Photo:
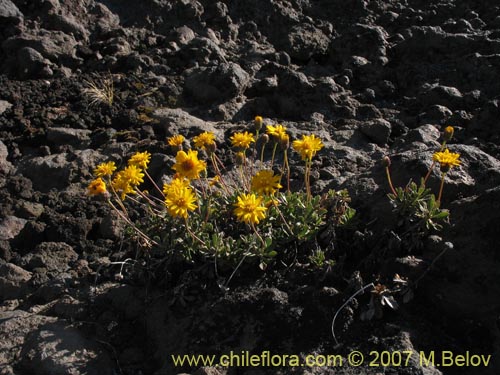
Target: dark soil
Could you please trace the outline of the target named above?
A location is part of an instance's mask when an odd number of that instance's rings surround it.
[[[500,5],[494,1],[292,0],[176,0],[108,0],[0,0],[0,300],[0,374],[232,374],[500,374],[500,254],[498,245],[500,220]],[[134,152],[147,150],[153,154],[151,173],[158,182],[171,171],[172,153],[164,139],[179,132],[189,138],[203,130],[214,131],[221,146],[233,131],[250,125],[256,115],[288,127],[293,137],[312,131],[326,143],[313,166],[314,192],[347,188],[359,218],[356,229],[337,232],[319,241],[336,265],[318,268],[299,262],[289,268],[275,263],[264,272],[252,264],[240,269],[225,289],[219,286],[233,271],[225,268],[216,276],[213,265],[152,266],[162,255],[138,256],[136,245],[124,236],[123,226],[103,200],[84,195],[95,165],[105,160],[123,161]],[[449,148],[461,155],[462,165],[449,173],[442,205],[450,210],[450,226],[422,239],[421,246],[412,248],[397,234],[397,225],[386,195],[389,191],[379,159],[390,154],[395,185],[403,185],[425,174],[439,145],[441,131],[450,124],[456,128]],[[341,354],[345,359],[352,350],[359,350],[372,360],[371,351],[435,351],[437,364],[442,350],[492,356],[489,367],[425,367],[414,355],[407,367],[371,367],[367,361],[360,367],[257,367],[222,368],[194,366],[174,367],[171,354],[223,354],[246,351],[258,354],[267,350],[275,354]],[[365,283],[390,283],[395,273],[418,283],[408,304],[398,295],[399,310],[384,308],[381,317],[362,321],[372,293],[357,295],[339,315],[334,330],[341,344],[337,346],[330,331],[333,315]],[[83,92],[86,81],[113,80],[115,95],[113,105],[91,105]],[[439,173],[431,175],[430,187],[438,188]],[[296,172],[292,182],[299,186],[301,174]],[[222,159],[229,162],[226,150],[220,149]],[[131,257],[120,275],[120,263]],[[298,169],[301,160],[291,160]]]

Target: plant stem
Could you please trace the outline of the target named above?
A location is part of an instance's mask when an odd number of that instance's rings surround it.
[[[262,166],[264,162],[263,163],[264,157],[264,151],[267,143],[263,142],[261,150],[260,159],[260,160]]]
[[[424,179],[423,184],[425,188],[425,186],[432,172],[432,170],[433,170],[436,163],[436,162],[434,159]]]
[[[185,225],[186,229],[193,239],[199,242],[204,246],[205,246],[205,242],[198,237],[196,235],[194,232],[192,232],[189,226],[188,220],[189,219],[185,218]]]
[[[271,169],[272,169],[274,162],[275,155],[278,144],[276,140],[275,141],[275,142],[272,153],[271,164]]]
[[[391,191],[394,196],[397,196],[396,190],[395,190],[393,185],[391,176],[390,172],[389,167],[385,167],[386,173],[386,174]]]
[[[258,232],[256,228],[254,223],[251,223],[251,226],[257,236],[261,242],[263,246],[264,249],[266,245],[265,242]]]
[[[437,200],[438,205],[440,205],[444,185],[446,172],[443,172],[441,178],[441,180],[439,192]]]

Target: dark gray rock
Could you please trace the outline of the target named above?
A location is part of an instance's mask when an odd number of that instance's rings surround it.
[[[29,290],[29,282],[32,276],[31,273],[11,263],[6,263],[4,264],[0,264],[0,300],[25,298]]]
[[[17,58],[15,61],[15,65],[11,68],[17,70],[17,75],[21,78],[44,78],[52,76],[53,73],[50,67],[51,65],[50,61],[42,56],[42,54],[32,48],[28,47],[23,47],[17,51]]]
[[[3,100],[0,100],[0,116],[12,107],[12,104],[7,101]]]
[[[37,246],[33,253],[31,253],[22,258],[28,269],[41,268],[45,268],[49,271],[58,271],[62,272],[70,268],[70,264],[78,259],[78,255],[71,246],[63,242],[44,242]]]
[[[10,21],[14,21],[18,23],[22,22],[23,18],[23,15],[17,7],[12,1],[8,0],[0,0],[0,20],[1,22]]]
[[[0,223],[0,240],[9,240],[15,238],[22,230],[26,224],[27,220],[13,216],[6,216]]]
[[[241,95],[248,85],[251,77],[236,63],[228,63],[214,67],[197,69],[188,73],[185,85],[185,91],[187,96],[205,105],[218,102],[219,103],[223,102]]]
[[[193,30],[190,28],[186,26],[181,26],[183,27],[176,28],[172,34],[171,36],[174,42],[175,41],[177,44],[181,45],[185,45],[192,41],[195,37],[196,36]]]
[[[387,144],[391,131],[391,123],[383,119],[376,119],[371,121],[363,123],[360,128],[361,132],[377,144],[382,145]]]
[[[425,87],[419,97],[421,101],[424,105],[431,105],[438,104],[450,108],[454,109],[458,109],[462,107],[464,103],[462,94],[457,88],[440,85],[433,85],[429,87]]]
[[[31,314],[21,310],[13,310],[15,311],[4,312],[0,312],[0,367],[4,368],[9,366],[14,366],[20,357],[22,349],[28,334],[35,331],[41,326],[50,322],[55,322],[57,318]]]
[[[27,335],[21,353],[21,363],[18,365],[26,372],[35,375],[64,374],[81,375],[99,375],[97,374],[110,375],[114,374],[114,364],[107,352],[96,343],[84,337],[80,331],[72,327],[58,322],[44,324],[37,330]]]
[[[220,140],[224,133],[217,129],[212,122],[204,121],[197,117],[193,116],[179,108],[172,109],[168,108],[160,108],[152,112],[151,117],[158,121],[158,125],[156,125],[156,129],[161,128],[163,134],[169,136],[176,134],[181,134],[185,135],[190,134],[197,135],[204,131],[208,131],[213,132]]]
[[[1,174],[5,175],[10,173],[10,172],[13,168],[12,164],[7,160],[8,154],[8,150],[5,144],[1,141],[0,142],[0,174]]]
[[[32,158],[28,158],[22,161],[18,167],[17,173],[21,173],[32,181],[34,189],[44,192],[48,192],[51,188],[62,189],[67,187],[71,179],[72,169],[68,160],[69,154],[64,153]]]
[[[319,29],[309,24],[305,23],[293,27],[287,34],[287,39],[284,46],[285,51],[294,59],[301,61],[306,61],[316,55],[318,56],[326,54],[330,41],[329,37],[326,35]]]
[[[83,129],[63,128],[61,127],[53,128],[52,127],[47,130],[47,139],[55,144],[60,145],[68,144],[76,148],[84,148],[88,146],[90,142],[90,134],[93,133],[89,130]]]

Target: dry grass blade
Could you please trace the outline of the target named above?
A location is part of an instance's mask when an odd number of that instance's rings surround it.
[[[82,92],[87,98],[90,106],[96,106],[94,105],[104,104],[110,107],[113,105],[114,97],[114,88],[113,81],[111,77],[100,80],[85,80],[84,82],[85,86],[82,90]]]

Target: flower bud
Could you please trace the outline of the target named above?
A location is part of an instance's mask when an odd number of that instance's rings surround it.
[[[258,131],[262,128],[263,122],[263,118],[260,116],[256,116],[254,120],[254,126],[256,131]]]
[[[285,134],[286,135],[282,135],[279,139],[279,144],[282,150],[284,150],[288,149],[290,144],[289,143],[289,136]]]
[[[451,140],[454,134],[454,128],[451,126],[446,126],[444,130],[443,137],[444,141],[446,141],[447,142]]]
[[[260,140],[263,144],[267,144],[268,143],[270,139],[268,134],[265,133],[260,136]]]
[[[389,156],[385,156],[381,159],[381,163],[383,167],[387,168],[391,166],[391,158],[390,160]]]
[[[245,153],[243,152],[237,152],[235,156],[235,161],[237,165],[243,165],[245,160]]]
[[[217,147],[215,142],[213,142],[205,145],[205,148],[208,155],[210,155],[215,152],[215,151]]]

